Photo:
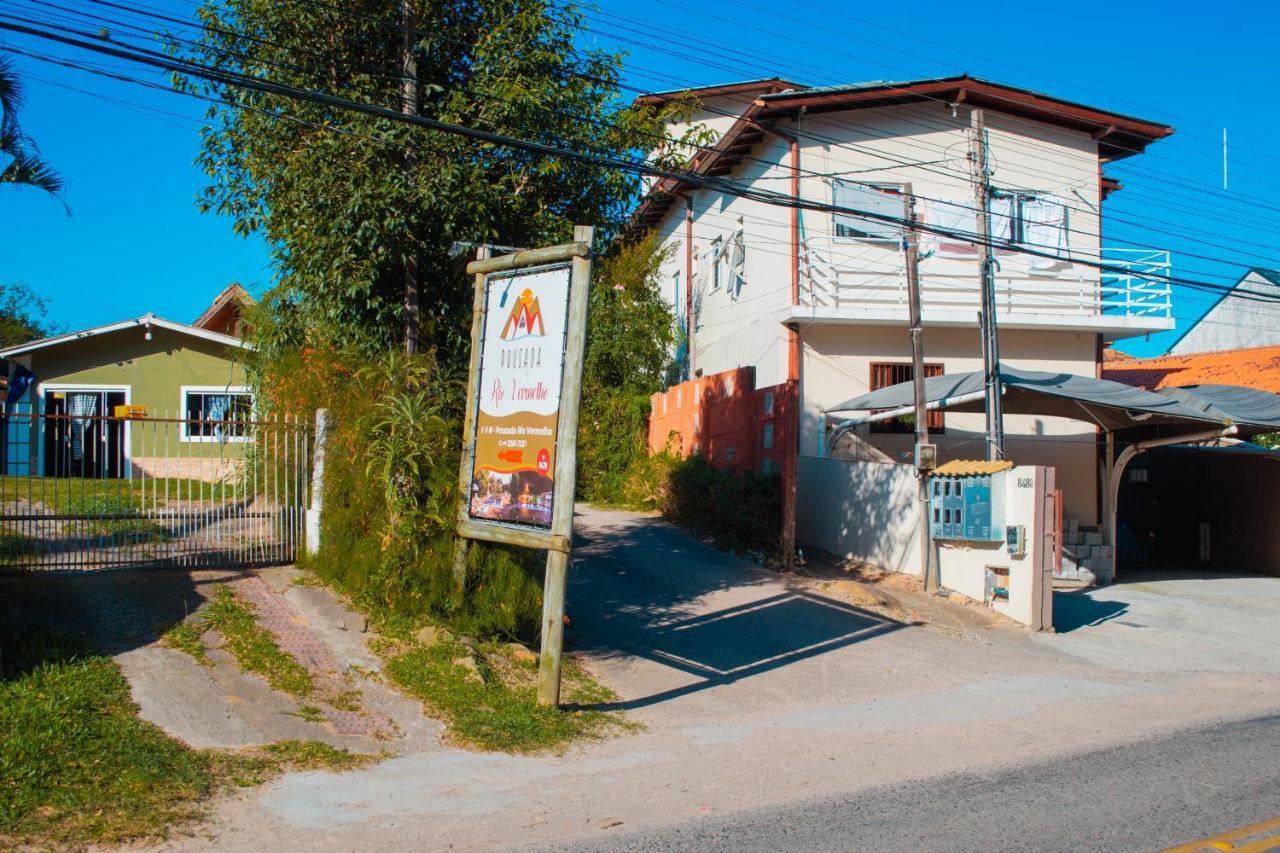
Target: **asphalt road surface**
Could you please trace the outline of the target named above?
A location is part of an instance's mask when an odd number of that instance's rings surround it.
[[[843,797],[838,796],[624,835],[571,849],[608,851],[730,849],[734,850],[1071,851],[1155,851],[1280,816],[1280,717],[1265,717],[1181,734],[990,775],[956,775]]]

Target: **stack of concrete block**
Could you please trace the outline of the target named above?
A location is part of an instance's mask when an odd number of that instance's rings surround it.
[[[1054,576],[1064,580],[1091,582],[1096,579],[1105,579],[1111,576],[1111,548],[1102,544],[1101,536],[1096,529],[1081,527],[1076,519],[1065,518],[1063,522],[1063,552],[1061,570]]]

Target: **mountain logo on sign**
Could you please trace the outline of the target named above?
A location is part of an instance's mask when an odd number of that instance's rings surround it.
[[[531,289],[526,288],[519,297],[502,329],[501,336],[502,340],[514,340],[527,337],[538,336],[545,336],[545,328],[538,299],[533,293]]]

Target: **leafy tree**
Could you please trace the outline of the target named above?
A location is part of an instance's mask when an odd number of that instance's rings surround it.
[[[647,432],[650,396],[664,386],[677,331],[662,291],[662,267],[673,247],[661,248],[655,236],[634,243],[618,246],[594,270],[590,307],[590,326],[585,356],[578,450],[578,469],[582,496],[590,501],[625,502],[626,482],[631,468],[648,455]]]
[[[23,102],[23,88],[10,60],[0,56],[0,152],[8,161],[0,172],[0,184],[35,187],[57,197],[64,188],[64,181],[57,171],[41,158],[37,145],[21,128],[18,119],[18,112]]]
[[[180,80],[178,84],[222,101],[209,109],[199,161],[212,180],[198,201],[203,209],[231,216],[239,233],[263,232],[273,248],[280,284],[265,302],[278,322],[263,326],[264,350],[318,343],[354,344],[373,350],[397,340],[403,312],[406,264],[416,260],[422,285],[423,342],[460,349],[465,342],[470,292],[455,245],[460,242],[531,246],[567,240],[573,223],[595,224],[605,240],[624,219],[640,186],[634,177],[581,163],[521,152],[331,107],[195,80]],[[580,13],[536,0],[447,0],[418,4],[380,0],[357,0],[339,5],[307,0],[206,0],[198,14],[206,25],[198,48],[176,50],[201,63],[392,109],[404,110],[402,35],[410,32],[418,89],[409,110],[431,118],[588,152],[626,157],[651,148],[663,124],[658,109],[627,107],[618,98],[620,56],[577,47]],[[664,108],[665,114],[689,110],[683,103]]]
[[[47,300],[33,291],[27,284],[20,283],[0,284],[0,347],[9,347],[46,337],[54,333],[55,329],[44,320],[47,314]]]

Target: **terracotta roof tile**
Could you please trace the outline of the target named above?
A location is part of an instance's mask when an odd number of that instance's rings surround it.
[[[1203,384],[1228,384],[1242,386],[1280,394],[1280,345],[1254,348],[1142,359],[1105,363],[1102,378],[1152,390],[1161,388]]]

